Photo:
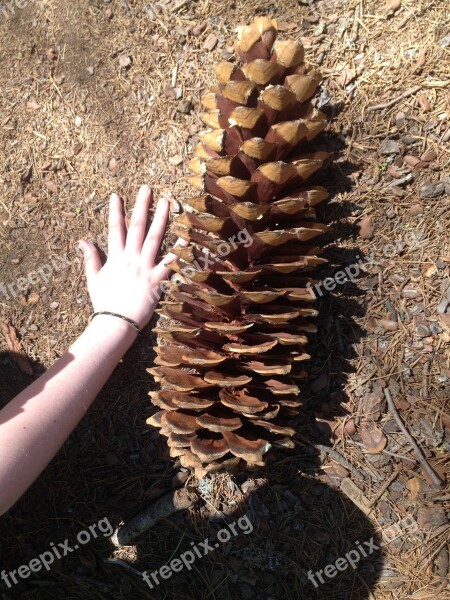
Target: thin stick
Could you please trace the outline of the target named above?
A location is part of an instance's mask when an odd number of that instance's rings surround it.
[[[402,467],[398,466],[388,479],[381,487],[376,493],[374,497],[370,500],[370,506],[373,507],[374,505],[378,500],[390,486],[391,484],[396,478],[399,474]]]
[[[415,455],[420,463],[430,476],[435,486],[441,488],[442,486],[442,482],[429,464],[415,440],[406,428],[396,408],[389,390],[389,388],[384,388],[384,394],[388,404],[389,409],[402,432],[407,438],[411,445]]]
[[[198,495],[187,489],[176,490],[159,498],[151,505],[147,507],[115,531],[109,540],[117,547],[124,545],[128,545],[138,536],[150,528],[161,519],[165,518],[178,511],[189,508],[198,501]]]
[[[360,479],[364,479],[363,473],[338,452],[331,448],[321,444],[314,444],[318,449],[328,454],[331,459],[340,464],[351,472],[355,476]]]
[[[181,2],[177,3],[171,10],[172,13],[178,12],[180,9],[189,4],[190,0],[181,0]]]
[[[393,105],[399,101],[412,95],[416,93],[421,89],[422,85],[417,85],[398,96],[388,102],[367,107],[367,112],[384,109],[384,108],[388,108]]]

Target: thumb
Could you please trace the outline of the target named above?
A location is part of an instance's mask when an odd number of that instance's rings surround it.
[[[98,251],[96,247],[92,243],[85,240],[79,240],[78,245],[83,254],[84,263],[86,276],[88,284],[88,286],[93,277],[102,267],[102,262]]]

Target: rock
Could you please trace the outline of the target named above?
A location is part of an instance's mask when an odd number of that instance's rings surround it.
[[[420,94],[416,97],[421,107],[423,112],[428,112],[431,110],[431,106],[429,101],[426,95],[424,94]]]
[[[392,164],[387,168],[387,171],[393,178],[397,179],[401,178],[401,177],[404,172],[403,170],[403,172],[396,166]]]
[[[108,168],[112,175],[113,173],[114,177],[117,173],[118,167],[118,163],[116,158],[112,157],[109,162],[108,164]]]
[[[423,161],[430,162],[435,160],[437,156],[436,152],[434,150],[430,150],[425,152],[419,158]]]
[[[403,160],[406,165],[412,168],[415,168],[418,163],[421,162],[419,158],[409,154],[408,154],[404,156]]]
[[[405,114],[403,111],[399,111],[396,115],[395,120],[397,129],[402,129],[405,125]]]
[[[429,328],[425,325],[421,323],[422,324],[417,325],[416,330],[416,335],[421,338],[428,337],[430,334],[431,333]]]
[[[392,185],[389,187],[389,191],[396,196],[400,198],[404,196],[405,195],[405,191],[403,189],[396,185]]]
[[[438,41],[439,45],[443,48],[450,46],[450,33],[443,37]]]
[[[420,204],[413,204],[409,209],[409,213],[413,216],[417,216],[423,213],[423,206]]]
[[[178,112],[182,113],[183,114],[190,114],[190,112],[192,108],[192,104],[190,100],[180,100],[182,101],[178,102],[177,107]]]
[[[379,320],[378,321],[378,325],[385,330],[394,332],[398,330],[399,329],[399,325],[397,321],[394,321],[386,319],[381,319]]]
[[[352,418],[347,421],[346,422],[343,428],[343,432],[344,431],[346,435],[352,436],[356,433],[356,429],[355,420]]]
[[[388,139],[383,141],[380,147],[379,151],[381,155],[400,154],[400,146],[398,141]]]
[[[363,239],[372,239],[374,234],[374,225],[373,218],[369,216],[365,216],[360,222],[359,225],[360,237]]]
[[[74,156],[78,155],[81,151],[83,147],[83,144],[79,142],[74,144],[72,152],[73,152],[73,156]]]
[[[132,60],[130,56],[123,55],[119,57],[119,64],[121,68],[125,69],[130,67]]]
[[[443,194],[445,190],[445,184],[442,182],[434,182],[430,180],[425,180],[421,185],[419,189],[419,196],[422,198],[435,198]]]
[[[384,423],[383,427],[384,433],[389,434],[396,433],[400,431],[400,429],[398,425],[395,420],[389,420]]]
[[[434,530],[448,522],[444,509],[435,506],[429,508],[427,507],[419,508],[417,517],[417,521],[421,531],[428,530]]]
[[[56,183],[52,180],[45,180],[45,185],[50,192],[56,194],[58,193],[58,188]]]
[[[446,195],[450,195],[450,176],[446,176],[442,179],[441,183],[443,183]]]
[[[206,23],[202,23],[195,26],[192,30],[192,35],[196,36],[197,37],[199,36],[205,31],[206,27]]]

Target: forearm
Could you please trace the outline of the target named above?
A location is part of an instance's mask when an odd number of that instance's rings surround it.
[[[85,413],[122,357],[135,340],[137,334],[129,324],[114,317],[98,316],[92,322],[66,353],[43,375],[8,404],[0,413],[0,514],[9,509],[39,475],[57,452]]]

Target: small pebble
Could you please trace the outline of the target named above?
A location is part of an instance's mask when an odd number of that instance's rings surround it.
[[[192,30],[192,35],[196,36],[196,37],[201,35],[205,30],[206,29],[206,25],[207,24],[203,23],[195,26]]]
[[[409,213],[413,216],[417,216],[423,213],[423,206],[420,204],[413,204],[409,209]]]
[[[397,129],[402,129],[405,125],[405,113],[401,111],[399,111],[396,115],[395,120]]]
[[[396,196],[400,198],[404,196],[405,192],[403,189],[396,185],[392,185],[389,187],[389,191]]]
[[[399,154],[400,152],[400,146],[398,141],[392,140],[384,140],[381,145],[380,148],[380,154],[382,155]]]
[[[182,101],[178,102],[177,108],[178,112],[179,112],[183,114],[189,114],[192,108],[192,104],[191,101],[187,100],[180,100]]]
[[[425,325],[421,324],[416,327],[416,332],[417,336],[422,338],[427,337],[430,335],[430,329]]]
[[[437,156],[436,152],[434,150],[430,150],[425,152],[419,158],[423,161],[430,162],[435,160]]]
[[[359,223],[360,237],[363,239],[372,239],[374,234],[374,225],[373,218],[369,216],[365,216]]]
[[[445,186],[443,182],[434,182],[429,180],[425,180],[427,181],[423,182],[419,189],[419,196],[422,198],[435,198],[443,194],[445,190]]]
[[[450,33],[440,39],[438,43],[443,48],[450,46]]]
[[[378,325],[383,329],[387,331],[395,332],[399,329],[399,325],[397,321],[393,321],[386,319],[381,319],[379,320],[378,321]]]
[[[132,61],[130,56],[123,55],[119,57],[119,63],[120,67],[125,69],[129,67],[130,66]]]
[[[441,183],[443,183],[446,195],[450,195],[450,176],[446,176],[442,179]]]

